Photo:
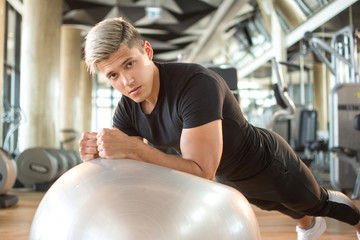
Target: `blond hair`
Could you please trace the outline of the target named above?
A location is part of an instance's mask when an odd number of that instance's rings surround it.
[[[108,59],[110,55],[117,51],[120,47],[125,46],[129,48],[136,47],[141,51],[143,51],[143,40],[141,36],[134,26],[133,26],[122,18],[113,18],[104,20],[93,27],[88,33],[86,37],[84,53],[85,53],[84,59],[89,71],[93,74],[97,69],[97,63],[104,60]]]

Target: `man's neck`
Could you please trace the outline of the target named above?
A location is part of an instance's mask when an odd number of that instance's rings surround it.
[[[152,91],[150,97],[143,102],[141,104],[142,109],[145,114],[149,114],[152,112],[156,105],[158,99],[160,87],[160,82],[159,71],[156,65],[153,63],[154,72],[153,79],[153,86]]]

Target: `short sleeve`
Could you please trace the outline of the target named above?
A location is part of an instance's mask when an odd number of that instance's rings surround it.
[[[222,119],[222,109],[224,100],[224,92],[221,86],[217,80],[211,76],[201,73],[197,74],[189,81],[182,94],[179,106],[180,115],[183,121],[183,128],[191,128],[203,125],[210,122],[215,120]]]
[[[139,136],[138,132],[136,130],[133,126],[131,119],[131,109],[127,102],[124,99],[124,97],[122,97],[117,106],[114,112],[113,119],[113,127],[117,128],[129,136]]]

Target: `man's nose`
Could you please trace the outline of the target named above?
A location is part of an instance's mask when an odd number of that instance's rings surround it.
[[[127,86],[131,86],[134,82],[134,80],[131,75],[121,74],[121,78],[124,85]]]

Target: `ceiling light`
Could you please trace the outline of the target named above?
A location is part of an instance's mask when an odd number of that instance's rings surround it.
[[[146,17],[153,19],[157,19],[161,18],[162,12],[162,11],[161,7],[145,7],[145,13]]]

